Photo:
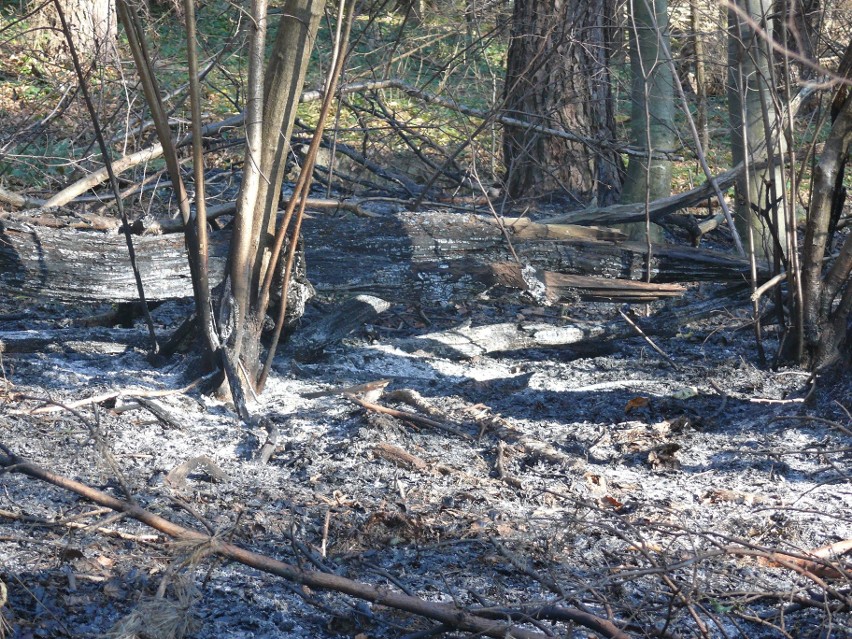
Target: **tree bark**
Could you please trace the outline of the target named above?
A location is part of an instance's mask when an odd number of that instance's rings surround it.
[[[818,164],[814,168],[814,184],[805,238],[802,265],[805,356],[805,363],[815,370],[831,365],[840,359],[842,346],[849,337],[848,321],[852,310],[852,283],[849,278],[852,271],[852,236],[846,236],[839,255],[823,276],[824,257],[830,248],[835,224],[845,199],[844,175],[849,152],[852,147],[852,95],[845,100],[834,122]],[[840,304],[834,304],[839,296]]]
[[[807,61],[798,60],[793,63],[799,68],[799,75],[802,80],[812,79],[818,74],[814,67],[818,62],[818,46],[820,38],[820,28],[823,17],[824,9],[822,0],[792,0],[786,13],[792,26],[787,45]]]
[[[753,236],[755,253],[759,260],[772,257],[775,247],[786,253],[786,207],[781,200],[783,175],[781,160],[784,148],[779,119],[771,98],[777,91],[771,80],[772,51],[765,38],[772,38],[772,22],[769,18],[773,4],[772,0],[736,0],[735,9],[729,9],[729,43],[728,54],[729,70],[728,101],[731,132],[732,157],[734,163],[746,162],[753,165],[769,159],[769,166],[759,169],[752,167],[737,182],[737,228],[743,239]],[[764,34],[756,32],[755,24],[760,26]]]
[[[690,13],[691,33],[694,43],[695,82],[696,88],[696,123],[700,136],[702,151],[706,151],[709,147],[709,134],[707,118],[707,77],[705,59],[704,35],[702,32],[699,0],[690,0]]]
[[[255,243],[249,252],[254,260],[251,290],[256,293],[263,275],[264,265],[268,263],[270,246],[275,230],[275,224],[291,134],[308,65],[326,0],[288,0],[285,4],[266,73],[262,139],[264,144],[260,154],[260,179],[254,212]],[[240,214],[253,215],[250,210]]]
[[[94,63],[101,63],[114,51],[117,29],[117,21],[114,0],[58,0],[71,31],[73,43],[84,69]],[[53,55],[63,56],[67,54],[67,45],[61,30],[55,8],[50,2],[42,11],[42,21],[49,29],[45,44],[47,51]]]
[[[264,81],[262,123],[257,121],[257,105],[253,103],[247,124],[250,137],[247,162],[259,162],[259,180],[249,179],[243,186],[254,191],[241,193],[235,222],[236,234],[231,253],[230,280],[232,295],[230,302],[232,317],[225,321],[233,323],[234,329],[227,346],[229,357],[244,364],[247,383],[255,384],[260,367],[261,337],[264,324],[264,310],[257,310],[266,303],[260,300],[261,285],[270,266],[275,239],[277,214],[294,120],[325,0],[285,0]],[[256,100],[256,86],[263,74],[257,66],[260,62],[262,34],[258,32],[253,37],[253,59],[251,63],[252,101]],[[264,11],[265,2],[251,5],[254,11]],[[262,146],[256,148],[258,127]],[[230,380],[233,393],[235,380]],[[253,167],[249,173],[250,177],[257,167]]]
[[[675,142],[674,115],[674,79],[667,57],[671,51],[666,0],[630,0],[631,16],[628,20],[632,82],[630,142],[632,146],[644,151],[646,155],[630,156],[621,202],[626,203],[647,202],[671,195],[672,162],[661,158],[655,153],[673,150]],[[622,227],[632,239],[642,239],[646,232],[645,223],[635,223]],[[662,241],[662,228],[651,226],[652,241]]]
[[[584,203],[596,198],[599,204],[608,204],[618,200],[621,181],[621,159],[613,149],[614,131],[614,110],[608,66],[615,3],[611,0],[515,0],[512,35],[508,55],[505,89],[505,109],[508,116],[533,125],[560,128],[575,134],[585,141],[574,141],[556,138],[523,126],[507,125],[504,129],[504,160],[506,167],[506,186],[512,197],[560,192],[569,193]]]

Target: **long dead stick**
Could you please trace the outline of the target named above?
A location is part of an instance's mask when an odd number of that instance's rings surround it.
[[[303,570],[291,565],[239,547],[195,530],[183,527],[140,507],[118,499],[82,483],[51,472],[23,458],[17,456],[1,443],[0,468],[46,482],[74,493],[97,504],[122,513],[177,540],[209,544],[210,550],[222,557],[312,588],[337,591],[369,602],[405,611],[446,624],[453,628],[500,639],[511,637],[518,639],[546,639],[546,635],[497,620],[489,620],[452,605],[428,602],[416,597],[348,579],[337,575]]]

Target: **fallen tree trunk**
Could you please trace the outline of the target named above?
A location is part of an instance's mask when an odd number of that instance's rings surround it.
[[[67,352],[110,354],[124,353],[129,348],[144,348],[148,343],[147,335],[135,329],[112,329],[100,327],[88,327],[79,329],[71,328],[9,331],[0,331],[0,353],[7,354],[56,351]]]
[[[653,247],[649,285],[645,283],[646,248],[643,244],[593,240],[550,239],[573,236],[571,229],[525,223],[516,233],[510,226],[506,231],[526,269],[505,264],[512,259],[503,231],[488,217],[452,212],[397,213],[379,218],[335,219],[319,214],[303,223],[309,278],[318,288],[330,291],[367,291],[394,302],[440,301],[474,295],[495,284],[528,289],[550,300],[576,296],[599,300],[644,301],[681,294],[681,288],[662,284],[697,281],[740,281],[748,278],[748,262],[718,252],[663,245]],[[69,302],[134,301],[137,296],[123,238],[114,231],[96,232],[26,223],[18,219],[0,219],[0,294],[53,299]],[[134,240],[146,295],[151,301],[191,296],[192,290],[183,237],[178,235],[139,235]],[[211,233],[209,266],[211,283],[222,280],[230,232]],[[609,230],[584,230],[596,237],[618,237]],[[575,276],[595,277],[586,281]]]

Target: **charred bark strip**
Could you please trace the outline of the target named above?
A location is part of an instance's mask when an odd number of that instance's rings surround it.
[[[393,302],[437,301],[473,295],[498,282],[494,267],[510,259],[502,232],[489,217],[430,212],[396,214],[377,219],[335,219],[319,215],[304,222],[308,276],[318,288],[328,291],[365,291]],[[38,226],[0,219],[0,294],[48,298],[68,302],[135,301],[136,289],[127,265],[126,249],[120,235]],[[527,228],[513,241],[521,258],[543,274],[546,286],[560,286],[559,275],[580,275],[629,280],[644,280],[646,246],[632,243],[528,239]],[[722,253],[660,244],[653,249],[651,280],[654,284],[699,281],[740,281],[748,277],[748,262]],[[192,290],[182,237],[177,235],[143,236],[135,238],[140,268],[150,300],[159,300],[191,296]],[[210,234],[210,283],[221,281],[230,235],[226,232]],[[579,291],[610,289],[604,298],[615,298],[619,288],[640,291],[635,282],[567,282],[563,277],[560,284]],[[302,287],[291,287],[287,302],[300,310],[307,282],[301,281]]]

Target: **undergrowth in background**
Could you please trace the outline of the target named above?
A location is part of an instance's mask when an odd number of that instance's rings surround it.
[[[38,15],[22,14],[18,3],[4,3],[0,20],[3,54],[0,64],[0,176],[7,188],[23,189],[30,195],[44,197],[100,165],[92,144],[92,134],[75,87],[70,65],[55,63],[40,44],[45,39]],[[500,97],[508,33],[507,8],[479,18],[469,31],[458,27],[465,22],[463,7],[451,2],[423,18],[383,3],[364,7],[353,28],[352,46],[343,82],[394,79],[465,105],[488,111]],[[476,124],[454,111],[426,104],[392,88],[379,91],[345,95],[338,106],[334,140],[354,147],[375,162],[392,162],[419,181],[436,168],[417,156],[441,162],[445,152],[468,138]],[[204,75],[205,123],[218,121],[243,109],[247,66],[243,53],[246,41],[246,16],[237,4],[218,0],[198,6],[199,58]],[[121,29],[116,53],[106,65],[90,70],[89,79],[105,131],[117,157],[155,142],[144,105]],[[145,20],[158,79],[172,117],[174,135],[181,138],[189,128],[183,19],[169,3],[151,5]],[[329,20],[323,20],[305,88],[320,88],[329,64]],[[221,149],[210,161],[227,167],[241,161],[241,130],[231,130],[211,145]],[[500,171],[492,159],[499,149],[497,126],[479,137],[487,138],[461,154],[459,166],[469,161],[472,148],[492,156],[482,165]],[[314,125],[320,107],[317,101],[301,105],[298,117],[304,128]],[[157,162],[137,171],[137,176],[161,168]],[[271,2],[270,23],[280,11],[280,3]],[[403,129],[421,139],[405,141],[398,132]]]
[[[349,57],[341,84],[394,79],[460,106],[488,113],[500,106],[511,21],[511,4],[503,2],[470,4],[456,0],[437,0],[422,7],[378,0],[362,4],[353,28]],[[5,188],[44,198],[102,165],[69,63],[54,60],[44,45],[49,36],[36,13],[26,13],[20,1],[0,3],[0,182]],[[400,89],[386,88],[342,94],[326,138],[328,146],[343,145],[378,165],[391,167],[422,186],[443,166],[444,174],[437,185],[456,194],[460,186],[480,188],[470,177],[486,186],[498,183],[503,172],[501,126],[493,122],[474,135],[482,120],[410,95]],[[235,2],[212,0],[197,7],[200,67],[204,70],[205,124],[221,120],[243,109],[247,68],[244,52],[247,37],[245,9]],[[117,158],[156,142],[121,28],[116,50],[107,63],[90,70],[89,77],[102,125]],[[176,139],[190,131],[183,18],[172,2],[151,2],[146,11],[147,34]],[[719,7],[709,2],[705,11],[709,74],[716,89],[708,98],[709,148],[705,150],[712,171],[730,168],[728,116],[724,89],[725,30]],[[612,52],[611,63],[620,139],[626,141],[629,124],[629,62],[624,41]],[[675,124],[683,147],[682,160],[675,163],[673,187],[676,191],[691,188],[705,179],[696,159],[684,115],[679,105]],[[695,115],[695,95],[689,91],[690,57],[687,2],[672,2],[673,48]],[[376,191],[388,186],[355,163],[346,160],[330,174],[331,186],[340,193]],[[242,160],[242,129],[232,128],[209,141],[208,165],[223,168],[239,167]],[[828,129],[818,95],[797,121],[797,148],[806,149],[823,139]],[[322,21],[306,84],[308,90],[321,88],[330,60],[330,18]],[[300,105],[294,143],[297,151],[318,117],[318,100]],[[155,160],[121,176],[127,185],[161,171],[163,162]],[[803,166],[800,201],[806,202],[810,168]],[[832,13],[837,38],[842,38],[848,23]],[[282,9],[280,2],[272,1],[269,9],[271,25]],[[460,149],[458,156],[444,168],[448,155]],[[486,7],[471,16],[468,6]],[[824,59],[829,67],[837,60]]]

